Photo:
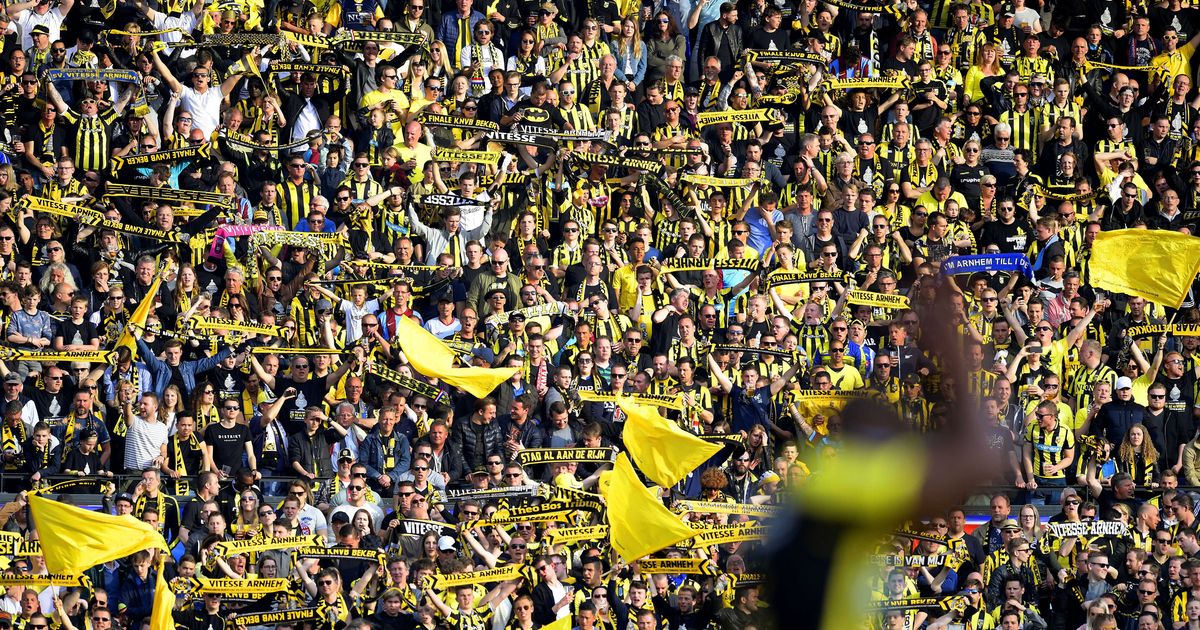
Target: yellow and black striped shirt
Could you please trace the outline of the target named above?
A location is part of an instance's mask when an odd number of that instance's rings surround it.
[[[104,171],[109,169],[111,157],[110,143],[111,127],[117,118],[117,113],[109,106],[95,116],[86,116],[72,109],[63,114],[63,119],[74,127],[75,135],[72,145],[72,155],[77,171],[82,172],[89,170]]]
[[[294,229],[299,220],[307,217],[309,206],[313,198],[319,194],[317,187],[311,182],[305,181],[298,185],[290,181],[285,181],[276,186],[278,195],[278,203],[283,215],[284,220],[288,229]]]
[[[1010,110],[1001,113],[1000,122],[1008,124],[1012,129],[1011,147],[1025,149],[1036,154],[1038,132],[1040,131],[1039,122],[1039,117],[1035,111],[1027,109],[1024,113]]]
[[[1032,458],[1033,472],[1035,476],[1046,478],[1064,478],[1066,474],[1061,470],[1055,473],[1048,473],[1047,469],[1062,462],[1066,456],[1066,451],[1074,449],[1075,443],[1073,432],[1062,424],[1057,424],[1053,429],[1045,430],[1037,423],[1031,423],[1026,431],[1026,440],[1032,448]]]

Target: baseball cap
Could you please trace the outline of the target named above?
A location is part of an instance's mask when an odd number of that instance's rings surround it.
[[[1011,518],[1005,520],[1001,526],[1000,530],[1019,530],[1020,528],[1016,520]]]
[[[441,536],[438,540],[438,549],[442,551],[447,551],[456,549],[455,539],[449,536]]]
[[[1125,376],[1120,376],[1116,381],[1116,390],[1127,389],[1132,389],[1132,381],[1129,377]]]
[[[4,379],[4,382],[9,383],[21,383],[24,381],[19,374],[14,372],[10,372]]]
[[[327,299],[322,298],[317,301],[315,307],[315,311],[331,310],[332,306],[331,302]]]
[[[39,24],[35,26],[31,29],[30,33],[34,35],[39,34],[43,34],[48,35],[50,31],[47,26]]]
[[[344,448],[340,450],[338,457],[338,461],[347,460],[354,461],[354,456],[350,449]]]
[[[921,382],[920,376],[914,373],[909,374],[904,376],[903,383],[909,385],[913,385],[920,384]]]

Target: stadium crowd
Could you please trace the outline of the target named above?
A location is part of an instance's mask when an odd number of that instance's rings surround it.
[[[1092,245],[1108,231],[1194,232],[1200,222],[1200,106],[1191,59],[1200,41],[1200,8],[1185,2],[917,2],[651,0],[316,0],[8,0],[0,14],[0,379],[0,484],[16,498],[0,511],[0,630],[149,629],[160,571],[178,595],[174,625],[191,630],[253,627],[652,630],[813,627],[773,616],[767,604],[763,523],[842,451],[846,403],[882,400],[913,435],[938,434],[954,406],[975,409],[1005,467],[969,504],[989,506],[990,519],[969,532],[963,508],[914,520],[872,549],[870,628],[1200,629],[1200,436],[1200,314],[1195,283],[1177,305],[1093,285]],[[700,535],[642,558],[621,556],[610,542],[601,491],[629,437],[623,393],[719,451],[659,494]],[[151,523],[174,550],[139,553],[50,580],[27,503],[35,493]],[[966,370],[947,371],[923,324],[946,287]]]

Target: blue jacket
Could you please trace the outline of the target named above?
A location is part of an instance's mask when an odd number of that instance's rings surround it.
[[[394,464],[391,470],[384,470],[388,454],[385,449],[383,440],[377,429],[370,432],[359,446],[359,461],[367,468],[368,480],[372,488],[379,488],[378,479],[381,474],[387,474],[392,478],[392,487],[400,480],[400,476],[409,470],[411,462],[411,449],[408,437],[393,427],[394,442],[392,452]]]
[[[232,354],[232,348],[226,347],[219,352],[215,356],[193,361],[182,362],[178,367],[184,381],[185,387],[184,398],[189,397],[196,386],[196,376],[213,368],[222,360]],[[150,347],[141,339],[137,339],[138,351],[153,375],[153,391],[161,396],[171,381],[171,368],[163,361],[157,358]]]
[[[105,580],[105,587],[116,605],[125,605],[128,619],[132,627],[140,627],[143,619],[150,616],[153,605],[153,597],[156,581],[155,573],[151,571],[145,579],[138,578],[132,570],[110,569],[106,567],[104,572]],[[116,610],[118,606],[113,606],[112,610]]]
[[[445,44],[452,68],[461,65],[458,55],[457,44],[460,26],[459,22],[460,18],[457,11],[442,13],[440,26],[437,30],[437,37]],[[487,19],[482,13],[472,10],[468,16],[471,33],[478,23]],[[474,43],[472,38],[470,43]]]
[[[1115,445],[1120,445],[1130,429],[1133,425],[1141,422],[1145,414],[1145,407],[1131,400],[1125,401],[1115,399],[1101,407],[1094,422],[1091,426],[1091,434],[1099,435],[1109,442]],[[1154,435],[1144,436],[1150,438],[1156,444],[1161,443],[1160,436]]]
[[[612,50],[617,62],[617,68],[615,74],[617,78],[623,81],[631,81],[639,84],[644,81],[647,64],[647,46],[643,43],[641,47],[640,56],[636,59],[631,60],[633,71],[632,76],[623,70],[633,54],[632,46],[622,49],[622,47],[614,45]]]

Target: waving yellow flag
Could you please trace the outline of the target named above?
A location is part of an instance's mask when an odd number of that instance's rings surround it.
[[[628,563],[694,536],[696,532],[672,514],[650,490],[644,486],[637,476],[626,453],[621,453],[616,460],[614,470],[604,473],[601,482],[601,490],[607,504],[610,538],[612,545]]]
[[[150,630],[174,630],[175,624],[172,613],[176,600],[174,592],[170,589],[165,577],[165,561],[167,554],[160,554],[159,557],[150,624]]]
[[[1200,267],[1200,238],[1166,230],[1125,229],[1098,233],[1093,242],[1089,265],[1091,283],[1094,287],[1142,297],[1150,301],[1175,308],[1180,308]]]
[[[167,267],[162,267],[156,275],[145,296],[132,313],[128,322],[114,346],[114,350],[122,346],[127,347],[136,359],[137,350],[135,334],[139,334],[146,324],[147,319],[154,306],[162,280],[169,270]],[[134,328],[139,330],[135,333]]]
[[[503,368],[497,369],[470,367],[454,367],[454,352],[440,340],[409,318],[401,317],[397,326],[395,339],[400,345],[408,360],[417,371],[426,376],[439,379],[468,392],[477,398],[487,397],[500,383],[511,378],[518,368]]]
[[[162,535],[152,526],[129,515],[115,516],[80,508],[33,495],[29,499],[32,515],[38,530],[45,563],[51,573],[76,575],[96,565],[121,558],[142,550],[157,548],[170,553]]]
[[[663,417],[655,408],[639,404],[630,398],[621,396],[617,402],[627,418],[622,437],[629,452],[637,466],[646,476],[660,486],[671,487],[722,449],[721,445],[705,441],[680,429],[676,424]]]

